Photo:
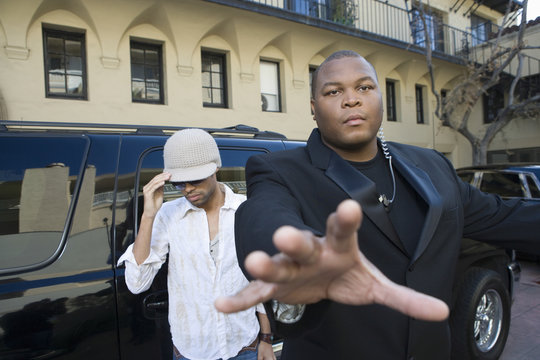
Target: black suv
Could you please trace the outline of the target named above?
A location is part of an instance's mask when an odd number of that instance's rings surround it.
[[[0,121],[0,359],[170,359],[172,352],[167,316],[166,265],[162,269],[147,292],[136,295],[129,292],[124,282],[124,268],[116,265],[117,259],[134,240],[142,210],[142,186],[163,169],[162,149],[167,137],[180,127],[136,127],[102,124],[80,124]],[[515,264],[504,251],[465,243],[456,277],[456,304],[453,308],[453,331],[463,344],[456,351],[471,353],[477,352],[490,354],[502,352],[508,331],[510,299],[513,288]],[[250,155],[305,146],[304,142],[287,140],[281,135],[244,126],[222,129],[205,129],[216,137],[224,166],[217,177],[237,192],[245,192],[244,166]],[[182,195],[174,187],[165,186],[166,201]],[[488,319],[498,327],[496,332],[477,330]],[[500,308],[493,320],[483,307],[492,303]]]

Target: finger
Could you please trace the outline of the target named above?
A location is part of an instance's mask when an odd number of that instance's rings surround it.
[[[357,232],[361,224],[362,216],[360,205],[356,201],[348,199],[339,204],[337,210],[328,217],[327,223],[326,240],[333,249],[337,252],[348,252],[357,249]]]
[[[272,298],[275,291],[275,285],[265,283],[261,281],[254,281],[249,283],[246,287],[236,294],[231,296],[227,296],[219,297],[215,300],[214,305],[218,311],[225,313],[230,313],[242,311],[250,308],[256,305],[267,301]]]
[[[154,193],[159,191],[163,191],[163,188],[166,182],[171,176],[171,174],[167,173],[160,173],[150,180],[143,188],[143,193],[150,195]]]
[[[146,193],[151,194],[155,192],[161,188],[165,185],[165,180],[158,178],[159,179],[154,178],[148,183],[143,187],[143,192]]]
[[[281,283],[288,282],[296,278],[294,277],[298,272],[298,265],[285,255],[283,254],[277,254],[272,257],[261,251],[256,251],[251,253],[246,257],[245,266],[248,272],[255,278],[270,283]]]
[[[381,304],[390,307],[416,319],[428,321],[441,321],[446,319],[449,314],[449,309],[446,303],[439,299],[413,290],[404,286],[398,285],[393,283],[389,285],[377,300],[375,301]]]
[[[273,241],[277,249],[294,261],[300,264],[305,264],[305,265],[314,263],[318,259],[320,252],[320,240],[309,231],[302,231],[290,226],[281,226],[274,234]]]
[[[359,255],[364,266],[364,270],[370,273],[374,280],[372,290],[373,302],[390,307],[406,315],[420,320],[431,321],[441,321],[447,318],[449,314],[449,309],[445,302],[436,298],[416,291],[408,287],[396,284],[389,279],[379,270],[359,251]]]
[[[157,183],[162,183],[169,180],[170,179],[172,175],[170,173],[164,172],[162,173],[160,173],[153,177],[148,183],[148,184]]]
[[[168,181],[171,177],[173,175],[167,172],[163,172],[158,174],[152,179],[159,179],[161,181]]]

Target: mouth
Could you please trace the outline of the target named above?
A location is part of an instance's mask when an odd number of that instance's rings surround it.
[[[187,197],[188,201],[193,202],[198,200],[201,196],[200,194],[188,194],[187,196],[186,194],[186,199]]]
[[[362,115],[358,114],[351,114],[353,115],[349,115],[344,122],[345,125],[353,126],[355,125],[359,125],[365,122],[366,122],[366,118]]]

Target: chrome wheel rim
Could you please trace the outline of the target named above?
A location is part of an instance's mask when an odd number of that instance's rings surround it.
[[[476,314],[474,324],[474,336],[476,344],[479,350],[483,352],[489,352],[495,345],[499,337],[501,331],[503,319],[503,311],[502,300],[497,291],[490,289],[484,293],[479,302],[476,310]]]

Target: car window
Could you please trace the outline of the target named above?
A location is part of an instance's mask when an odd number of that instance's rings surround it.
[[[537,185],[532,176],[528,175],[526,175],[527,183],[529,187],[529,189],[533,198],[540,198],[540,190]]]
[[[474,172],[459,172],[458,175],[463,181],[468,183],[472,183],[472,181],[474,177]]]
[[[254,149],[220,148],[220,153],[222,161],[222,167],[217,176],[218,181],[222,182],[228,185],[235,193],[246,194],[245,165],[249,157],[255,154],[263,153],[266,151]]]
[[[485,172],[483,174],[480,189],[485,192],[498,194],[502,197],[525,197],[525,192],[522,187],[520,179],[518,174],[510,173],[499,173]]]
[[[44,261],[54,253],[61,241],[76,182],[79,178],[84,155],[88,145],[87,139],[80,137],[7,136],[0,139],[0,239],[1,243],[0,260],[0,268],[9,268],[29,265]]]

